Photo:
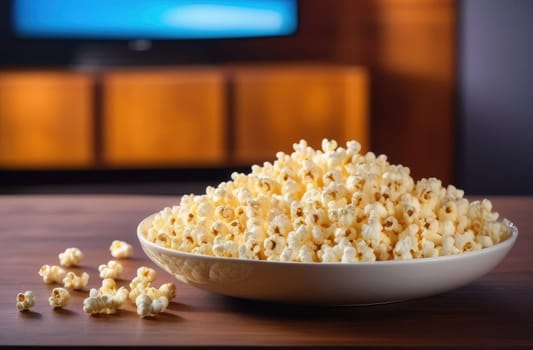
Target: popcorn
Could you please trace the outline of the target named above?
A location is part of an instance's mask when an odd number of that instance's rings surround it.
[[[356,256],[356,249],[353,247],[345,247],[343,251],[343,254],[341,260],[342,263],[352,263],[357,261]]]
[[[367,262],[371,262],[376,260],[376,257],[374,252],[372,248],[363,240],[357,240],[355,244],[355,247],[358,253],[359,259],[359,261]]]
[[[102,285],[98,291],[100,295],[109,295],[111,296],[121,303],[122,303],[128,298],[129,290],[125,287],[121,287],[117,289],[116,282],[111,278],[106,278],[102,280]]]
[[[128,296],[131,302],[135,303],[136,298],[142,294],[146,294],[153,298],[157,298],[161,296],[165,296],[169,301],[173,299],[176,295],[176,286],[172,283],[166,283],[160,286],[159,289],[151,286],[151,283],[155,280],[156,276],[156,272],[152,269],[144,266],[142,266],[137,269],[137,274],[135,278],[131,280],[129,286],[130,288]]]
[[[440,207],[439,212],[439,219],[444,220],[446,220],[455,221],[458,215],[457,214],[457,204],[453,201],[449,201]]]
[[[403,260],[411,259],[415,256],[412,255],[418,250],[417,244],[418,244],[416,237],[412,236],[407,236],[397,242],[393,251],[396,259]]]
[[[67,272],[65,276],[62,281],[64,287],[70,289],[79,290],[84,288],[87,286],[89,279],[89,275],[87,272],[83,272],[82,274],[78,276],[73,272]]]
[[[152,299],[157,299],[161,297],[165,297],[169,301],[176,297],[176,287],[174,283],[169,282],[161,285],[159,288],[148,286],[145,288],[136,288],[133,293],[131,293],[128,295],[131,301],[134,303],[138,296],[143,294],[147,295]]]
[[[289,247],[294,250],[298,250],[307,244],[310,240],[308,231],[305,226],[299,226],[295,231],[291,231],[288,235],[287,242]]]
[[[439,256],[439,249],[435,248],[435,246],[434,242],[427,240],[423,239],[422,242],[422,256],[425,257],[435,257]]]
[[[103,280],[100,288],[90,288],[88,297],[83,300],[83,311],[91,315],[102,314],[114,314],[128,298],[134,303],[140,301],[136,304],[140,317],[153,316],[158,313],[165,311],[170,301],[176,297],[176,285],[170,282],[164,283],[157,288],[150,285],[156,278],[156,270],[145,266],[138,267],[136,276],[130,283],[131,291],[124,286],[118,287],[114,279],[120,276],[123,271],[123,266],[117,260],[111,260],[106,264],[99,265],[98,269]],[[46,284],[62,282],[64,287],[53,288],[48,299],[49,304],[52,309],[65,307],[70,301],[71,295],[68,289],[78,290],[87,287],[90,275],[85,271],[78,275],[72,271],[66,272],[62,267],[55,265],[42,265],[38,273]],[[59,255],[60,261],[63,266],[73,266],[79,263],[83,255],[78,248],[68,248]],[[29,291],[17,293],[17,301],[16,306],[19,311],[29,310],[35,303],[33,292]],[[264,232],[256,228],[248,233],[251,241],[265,236]],[[211,245],[206,241],[202,241],[202,234],[199,226],[195,234],[203,245]],[[208,237],[209,242],[215,241],[209,232],[204,232]],[[208,227],[202,219],[196,221],[204,227]],[[244,214],[244,210],[235,210],[237,216]],[[165,208],[168,212],[177,213],[172,208]],[[204,206],[205,214],[210,212],[209,207]],[[225,246],[234,244],[232,242],[223,242]],[[171,218],[167,222],[173,224],[175,219]],[[216,240],[225,239],[221,235]],[[175,241],[175,236],[170,240]],[[157,235],[162,235],[161,231]]]
[[[137,273],[136,278],[132,281],[141,281],[152,282],[155,280],[156,276],[156,272],[154,269],[143,266],[142,266],[137,269]]]
[[[309,263],[314,262],[314,254],[312,250],[308,246],[304,245],[299,249],[298,254],[298,261],[302,262],[306,262]]]
[[[99,293],[97,289],[91,288],[89,293],[89,297],[85,298],[83,302],[83,311],[91,315],[95,314],[108,313],[112,313],[116,312],[116,309],[107,309],[107,299],[105,300]]]
[[[153,299],[156,299],[162,296],[166,297],[168,301],[172,300],[176,295],[176,288],[174,284],[169,282],[162,285],[158,289],[150,285],[156,279],[156,273],[153,269],[142,266],[137,269],[137,276],[129,283],[130,289],[128,296],[131,302],[135,303],[137,297],[144,294],[148,296]]]
[[[326,247],[323,254],[322,255],[322,262],[336,262],[340,261],[339,256],[338,256],[333,248],[334,247]]]
[[[110,278],[114,279],[120,277],[123,271],[123,267],[122,264],[115,260],[111,260],[106,264],[102,264],[98,266],[99,274],[100,278],[107,279],[105,278]]]
[[[469,230],[465,232],[460,234],[456,234],[455,237],[455,241],[454,243],[457,249],[462,252],[468,251],[472,251],[481,249],[482,246],[479,243],[475,242],[475,236],[473,232],[474,231]]]
[[[319,226],[311,226],[311,238],[312,244],[316,246],[316,247],[320,247],[327,239],[329,235],[329,230]]]
[[[132,246],[128,243],[120,240],[114,240],[111,244],[109,250],[110,248],[111,255],[116,258],[128,258],[132,256],[132,252],[133,250]]]
[[[89,297],[84,300],[83,304],[83,308],[86,313],[93,314],[114,314],[122,305],[127,300],[128,294],[128,289],[125,287],[116,288],[116,282],[112,279],[104,279],[102,282],[102,286],[98,289],[93,288],[90,290]]]
[[[356,141],[348,141],[344,148],[334,140],[323,139],[320,149],[315,150],[304,140],[294,144],[292,153],[277,152],[275,161],[252,166],[250,174],[232,173],[231,180],[206,188],[205,194],[183,196],[179,204],[162,210],[155,216],[147,235],[148,240],[164,247],[197,254],[245,259],[296,262],[338,262],[349,263],[382,260],[399,260],[425,258],[457,254],[487,248],[510,237],[509,221],[500,221],[489,200],[469,202],[464,196],[464,192],[450,184],[445,188],[439,179],[432,177],[414,181],[407,166],[390,164],[386,156],[372,153],[361,154],[361,145]]]
[[[383,228],[379,220],[373,219],[374,220],[369,220],[368,223],[363,225],[361,231],[361,237],[366,240],[378,240],[383,229]]]
[[[277,260],[284,251],[286,247],[286,238],[278,234],[272,234],[267,237],[263,242],[264,254],[269,260]],[[285,252],[285,256],[287,256],[288,252]]]
[[[70,293],[66,289],[59,287],[52,289],[52,293],[48,300],[51,307],[55,309],[56,308],[61,308],[65,306],[69,303],[70,299]]]
[[[287,247],[285,248],[284,248],[279,257],[279,261],[283,261],[285,262],[292,261],[293,257],[293,250]],[[266,260],[278,260],[274,257],[270,257]]]
[[[24,311],[28,310],[33,307],[35,303],[34,298],[33,292],[29,290],[24,292],[25,293],[19,292],[17,295],[16,306],[19,311]]]
[[[254,259],[258,260],[259,259],[259,255],[261,248],[254,239],[249,239],[243,244],[238,247],[238,250],[239,258],[243,259]]]
[[[158,298],[152,299],[149,295],[145,294],[141,294],[135,299],[135,303],[137,307],[137,314],[142,318],[150,316],[154,316],[154,315],[165,311],[168,305],[168,300],[164,295]]]
[[[102,293],[98,290],[94,288],[90,288],[89,297],[85,298],[83,302],[83,311],[91,315],[102,314],[115,314],[122,305],[126,299],[125,293]]]
[[[461,251],[455,246],[455,240],[453,236],[448,234],[442,236],[441,253],[441,255],[452,255],[457,254]]]
[[[114,293],[116,290],[116,283],[114,279],[110,278],[104,278],[102,281],[102,285],[99,290],[99,292],[103,294],[107,294]]]
[[[157,290],[158,296],[165,296],[169,301],[175,298],[176,296],[176,288],[175,284],[171,282],[169,282],[162,284]]]
[[[42,277],[44,282],[48,284],[55,283],[62,283],[64,276],[65,278],[66,272],[64,269],[59,266],[55,265],[49,266],[51,265],[44,264],[46,265],[42,265],[38,272],[41,277]]]
[[[72,248],[68,248],[63,252],[58,255],[60,261],[60,265],[64,267],[67,267],[79,265],[83,256],[83,254],[80,249],[73,247]]]
[[[235,242],[230,241],[226,241],[222,235],[218,235],[215,239],[212,248],[212,250],[215,256],[224,257],[236,257],[238,254],[238,248]]]
[[[279,214],[279,215],[274,216],[269,225],[267,231],[268,235],[279,235],[285,237],[286,237],[291,228],[291,224],[290,220],[287,215],[283,214]]]

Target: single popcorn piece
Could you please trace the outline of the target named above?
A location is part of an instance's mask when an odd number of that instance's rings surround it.
[[[343,263],[352,263],[357,261],[356,256],[356,249],[353,247],[345,247],[343,251],[343,253],[341,261]]]
[[[115,260],[110,260],[107,264],[103,264],[99,265],[98,269],[100,278],[110,278],[114,279],[119,278],[123,271],[123,267],[121,263]]]
[[[156,290],[158,290],[159,296],[165,296],[168,300],[169,301],[173,300],[176,296],[177,293],[175,284],[171,282],[168,282],[163,284]]]
[[[73,247],[72,248],[68,248],[63,252],[58,255],[60,263],[61,266],[66,267],[75,266],[79,265],[83,257],[83,254],[80,249]]]
[[[16,306],[19,311],[26,311],[33,307],[35,303],[34,296],[32,291],[29,290],[24,292],[19,292],[17,295]]]
[[[69,291],[63,288],[59,287],[53,289],[51,295],[48,300],[51,307],[55,309],[56,308],[61,308],[65,306],[69,303],[70,299],[70,295]]]
[[[132,256],[133,248],[130,244],[124,241],[118,240],[114,240],[111,244],[109,250],[110,248],[111,255],[115,258],[122,259],[129,258]]]
[[[355,140],[348,141],[344,147],[334,140],[323,139],[320,149],[314,149],[304,140],[294,144],[292,153],[277,152],[275,161],[252,166],[248,174],[233,172],[229,181],[222,182],[216,187],[208,186],[204,194],[182,196],[179,204],[163,209],[155,215],[146,235],[148,240],[163,247],[195,254],[244,259],[291,262],[361,263],[382,260],[404,260],[435,257],[464,253],[490,247],[509,238],[511,234],[510,223],[505,219],[501,220],[488,199],[470,202],[463,196],[465,192],[451,185],[443,186],[442,181],[433,177],[415,180],[406,166],[390,163],[385,154],[377,155],[372,152],[361,153],[361,145]],[[131,288],[130,298],[137,298],[150,283]]]
[[[117,310],[108,310],[107,306],[107,302],[98,291],[97,289],[91,288],[89,293],[89,297],[85,298],[83,302],[83,311],[91,315],[106,313],[113,313]]]
[[[66,271],[61,267],[56,265],[50,265],[44,264],[46,265],[42,265],[38,272],[41,277],[42,277],[44,282],[48,284],[55,283],[62,283],[63,280],[66,275]]]
[[[116,289],[117,286],[115,280],[111,278],[104,278],[102,281],[102,285],[99,290],[100,293],[105,294],[111,294],[115,292],[117,288]]]
[[[168,305],[168,299],[164,296],[160,296],[159,298],[153,299],[147,294],[141,294],[135,299],[135,303],[137,307],[137,313],[141,318],[153,316],[157,314],[165,311]]]
[[[87,285],[90,277],[88,273],[84,271],[81,275],[77,275],[73,272],[67,272],[65,276],[62,281],[64,287],[69,289],[78,290],[85,288]]]
[[[99,290],[99,293],[103,295],[110,295],[114,297],[121,304],[128,298],[129,292],[127,288],[122,286],[122,287],[117,288],[116,282],[112,278],[107,278],[102,281],[102,285]]]
[[[137,269],[137,274],[135,278],[132,281],[133,284],[144,283],[149,283],[153,282],[156,278],[156,272],[154,269],[144,266],[142,266]],[[132,287],[131,283],[130,286],[131,287]]]

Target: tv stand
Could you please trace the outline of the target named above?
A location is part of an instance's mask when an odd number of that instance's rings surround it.
[[[293,144],[305,138],[313,147],[319,147],[323,138],[336,139],[340,144],[353,138],[369,149],[368,78],[365,67],[344,65],[292,63],[277,64],[181,65],[149,67],[112,67],[111,56],[106,62],[109,66],[91,66],[90,56],[85,56],[85,71],[42,69],[38,71],[0,71],[0,126],[0,170],[45,169],[125,169],[241,167],[272,160],[277,151],[291,152]]]

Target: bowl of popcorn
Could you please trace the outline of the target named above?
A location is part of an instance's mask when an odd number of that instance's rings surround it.
[[[336,305],[355,305],[393,302],[440,294],[465,285],[488,273],[502,261],[517,240],[518,230],[510,221],[499,216],[488,199],[471,201],[465,198],[463,191],[451,185],[444,187],[438,178],[412,179],[409,167],[389,163],[385,155],[376,156],[373,152],[362,153],[359,142],[349,140],[343,148],[334,140],[323,139],[321,149],[314,149],[303,140],[293,145],[294,151],[290,154],[278,152],[275,161],[252,166],[249,173],[233,173],[230,180],[206,188],[205,193],[184,195],[177,204],[151,214],[138,224],[137,235],[143,250],[152,261],[182,282],[210,292],[240,298],[285,303]]]

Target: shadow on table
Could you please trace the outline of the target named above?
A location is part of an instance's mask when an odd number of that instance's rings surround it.
[[[225,299],[221,304],[231,312],[246,314],[250,317],[274,321],[279,319],[285,328],[291,324],[306,324],[311,331],[316,326],[331,332],[331,336],[340,337],[357,332],[366,336],[377,337],[387,334],[402,338],[423,334],[430,339],[441,336],[445,344],[447,336],[457,339],[491,339],[491,334],[498,335],[499,339],[506,338],[512,343],[518,342],[522,339],[526,340],[533,321],[533,312],[530,301],[526,300],[530,293],[525,286],[511,292],[503,287],[496,287],[482,281],[439,295],[417,299],[384,304],[353,306],[324,306],[283,304],[253,301],[235,298],[218,296]],[[299,326],[294,330],[302,330]]]

